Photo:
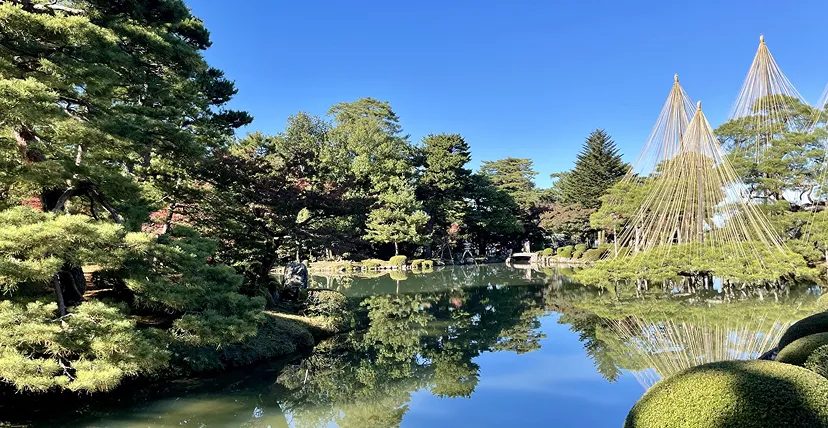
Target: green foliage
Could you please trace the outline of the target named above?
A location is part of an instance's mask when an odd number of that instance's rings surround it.
[[[589,217],[590,226],[617,235],[628,222],[638,211],[650,190],[651,181],[642,179],[620,181],[607,189],[604,195],[600,197],[601,203],[600,208]]]
[[[804,365],[804,367],[828,379],[828,345],[823,345],[812,352],[808,357]]]
[[[413,259],[410,264],[410,268],[413,270],[418,270],[422,268],[426,260],[420,259]]]
[[[768,427],[772,426],[801,427],[828,427],[828,380],[800,367],[775,362],[758,361],[730,361],[705,364],[688,369],[658,383],[646,393],[631,410],[624,424],[625,428],[674,427]]]
[[[123,257],[125,233],[119,225],[95,222],[89,217],[78,215],[58,215],[39,212],[27,207],[18,207],[0,212],[0,292],[13,293],[23,284],[48,284],[66,265],[78,267],[88,264],[117,267]],[[132,235],[130,239],[140,239],[139,235]]]
[[[136,303],[145,307],[181,314],[173,323],[172,331],[176,339],[194,346],[212,345],[218,347],[241,341],[256,334],[259,325],[263,320],[262,315],[265,299],[260,296],[250,298],[239,293],[244,278],[227,266],[209,263],[209,257],[216,252],[217,243],[201,238],[192,230],[182,227],[177,227],[167,234],[137,250],[141,256],[131,260],[125,266],[126,286],[135,293]]]
[[[422,267],[424,270],[429,269],[433,269],[434,265],[434,261],[432,260],[424,260],[422,263]]]
[[[569,245],[566,246],[560,247],[557,250],[557,256],[564,258],[572,258],[573,246]]]
[[[390,258],[388,264],[391,266],[400,268],[406,264],[407,258],[406,256],[402,255],[398,255]]]
[[[534,171],[532,160],[521,158],[509,158],[493,161],[483,161],[480,168],[480,174],[488,177],[495,186],[504,191],[512,197],[521,210],[528,211],[537,204],[540,200],[539,194],[535,187],[534,178],[538,173]]]
[[[807,317],[798,321],[789,327],[780,339],[778,345],[779,349],[783,349],[796,340],[808,336],[815,334],[828,332],[828,312],[822,312]]]
[[[614,142],[604,130],[600,129],[594,131],[587,137],[582,150],[577,156],[574,169],[564,176],[560,183],[562,202],[566,204],[577,204],[586,209],[598,209],[601,204],[601,198],[605,192],[627,173],[629,166],[622,161]]]
[[[603,255],[607,252],[603,249],[590,249],[585,251],[581,257],[581,260],[594,262],[600,260]]]
[[[776,358],[776,361],[789,364],[798,365],[803,365],[813,351],[822,346],[828,344],[828,333],[818,333],[799,338],[790,343],[780,350]]]
[[[591,232],[590,221],[590,216],[595,210],[585,208],[578,204],[566,204],[556,203],[547,206],[540,215],[540,227],[549,233],[556,234],[560,234],[575,242],[581,242],[585,241]]]
[[[587,244],[576,244],[574,247],[574,251],[572,257],[574,259],[580,259],[581,257],[586,251],[589,247]]]
[[[296,321],[287,320],[273,314],[266,314],[264,321],[259,327],[256,334],[247,338],[240,342],[218,348],[214,346],[206,346],[194,347],[181,343],[172,345],[174,363],[176,368],[181,368],[188,372],[203,372],[241,366],[271,358],[289,355],[301,350],[310,349],[314,344],[314,340],[309,330]]]
[[[519,236],[525,232],[524,224],[520,218],[520,208],[510,194],[496,185],[490,177],[482,174],[474,174],[471,178],[471,187],[466,196],[469,201],[469,207],[466,216],[466,222],[468,226],[468,235],[471,241],[478,243],[480,248],[484,249],[490,244],[508,244],[512,242],[517,242]]]
[[[165,366],[169,355],[158,342],[152,339],[153,333],[136,329],[134,322],[128,318],[123,307],[100,302],[87,302],[71,309],[67,315],[57,320],[57,304],[40,300],[26,303],[3,300],[0,304],[0,328],[4,333],[0,339],[0,380],[13,385],[20,391],[44,392],[55,389],[90,392],[112,390],[126,377],[149,374]]]
[[[760,242],[746,243],[720,246],[699,251],[698,247],[686,244],[657,247],[628,256],[604,259],[575,274],[575,279],[585,284],[608,287],[617,282],[625,282],[638,279],[645,279],[659,283],[687,276],[712,275],[734,284],[753,285],[788,280],[792,278],[810,278],[814,273],[808,268],[800,255],[787,251],[782,253],[769,249]],[[751,254],[760,254],[759,259]]]
[[[426,227],[430,217],[422,209],[422,204],[416,200],[413,186],[404,182],[398,178],[394,178],[389,182],[388,187],[379,197],[376,207],[370,212],[366,226],[366,239],[373,242],[384,243],[395,243],[395,254],[398,254],[398,243],[406,243],[423,244],[428,238]]]
[[[447,230],[453,223],[464,224],[467,210],[465,195],[471,185],[471,171],[465,167],[471,160],[470,148],[461,135],[455,134],[433,134],[425,137],[416,149],[414,163],[418,171],[417,196],[423,203],[424,209],[431,219],[427,233],[431,233],[432,243],[438,245],[447,238]]]
[[[551,248],[544,248],[546,249],[542,250],[540,254],[545,257],[551,257],[554,253],[553,249]]]
[[[717,128],[715,132],[721,143],[729,152],[728,157],[737,174],[751,191],[753,197],[767,198],[774,201],[786,201],[786,195],[791,195],[787,201],[793,204],[809,203],[815,196],[814,192],[819,186],[820,168],[824,161],[825,152],[821,142],[825,131],[819,126],[811,133],[811,120],[816,116],[815,109],[791,97],[756,101],[755,106],[774,106],[775,111],[771,114],[767,111],[756,111],[754,116],[749,116],[729,121]],[[756,152],[759,147],[763,148],[761,157]]]

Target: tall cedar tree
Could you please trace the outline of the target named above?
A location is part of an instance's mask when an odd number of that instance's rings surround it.
[[[578,204],[587,209],[597,209],[601,204],[600,198],[608,189],[625,175],[629,168],[627,164],[623,162],[611,137],[603,129],[597,129],[588,136],[582,150],[577,156],[574,169],[564,176],[562,184],[562,199],[565,204]]]

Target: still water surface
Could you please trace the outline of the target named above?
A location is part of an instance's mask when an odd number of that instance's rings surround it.
[[[311,355],[289,362],[270,362],[225,373],[215,378],[171,382],[167,392],[148,401],[90,410],[84,417],[60,422],[61,426],[98,427],[433,427],[437,426],[470,427],[495,426],[620,427],[629,409],[648,388],[662,376],[702,362],[728,358],[753,358],[770,348],[786,325],[815,310],[813,289],[696,290],[602,291],[573,283],[568,269],[522,269],[499,265],[446,268],[423,274],[397,272],[369,277],[314,277],[317,286],[340,290],[361,308],[357,316],[367,328],[322,342]]]

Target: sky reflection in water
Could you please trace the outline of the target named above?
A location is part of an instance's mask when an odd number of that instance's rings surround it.
[[[702,362],[738,352],[754,356],[763,351],[765,334],[815,310],[807,288],[727,295],[721,290],[683,290],[676,296],[653,291],[644,296],[621,289],[620,294],[592,289],[571,282],[566,270],[548,269],[528,272],[497,265],[474,267],[441,269],[431,273],[359,278],[315,277],[318,286],[327,285],[362,303],[364,321],[371,321],[366,331],[341,336],[320,345],[311,356],[285,366],[273,363],[231,371],[217,378],[185,381],[155,400],[118,408],[98,409],[72,424],[76,426],[115,427],[140,426],[359,427],[508,426],[617,427],[654,377],[652,373],[678,370],[690,360]],[[705,345],[695,350],[685,342],[691,339]],[[689,331],[687,338],[674,331]],[[740,334],[728,333],[741,328]]]

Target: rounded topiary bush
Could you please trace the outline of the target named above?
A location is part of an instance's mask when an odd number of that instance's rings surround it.
[[[751,428],[782,427],[791,428],[828,428],[828,380],[801,367],[770,361],[755,360],[751,361],[729,361],[705,364],[685,370],[658,383],[643,396],[630,411],[624,424],[625,428],[668,428],[676,427]]]
[[[797,339],[786,346],[777,354],[776,361],[789,364],[799,365],[803,365],[811,354],[817,349],[824,345],[828,345],[828,333],[817,333]]]
[[[828,345],[823,345],[810,354],[804,365],[804,367],[824,377],[828,378]]]
[[[828,332],[828,312],[821,312],[823,313],[814,314],[799,321],[790,326],[779,340],[778,348],[783,349],[792,342],[800,338],[818,333]]]

